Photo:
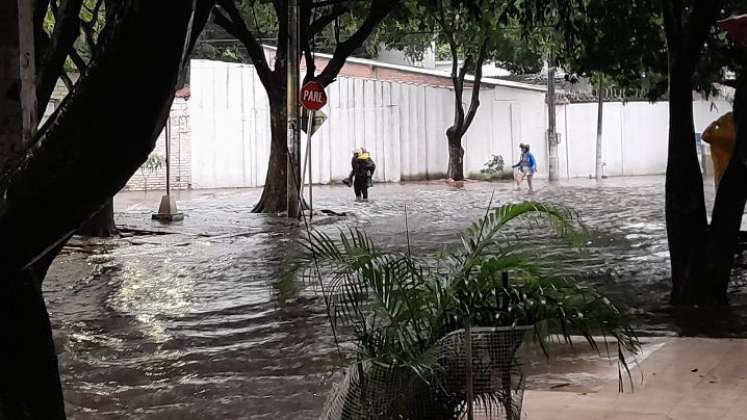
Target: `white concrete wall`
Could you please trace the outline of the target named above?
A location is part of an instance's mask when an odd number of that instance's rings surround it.
[[[653,104],[646,102],[610,102],[604,104],[603,139],[602,159],[606,164],[604,173],[609,176],[662,174],[666,171],[668,126],[668,103],[662,102]],[[587,177],[595,172],[596,137],[597,127],[597,103],[577,103],[558,107],[558,130],[561,135],[560,155],[561,177]],[[731,111],[731,105],[724,101],[707,101],[701,100],[694,103],[693,107],[696,132],[701,132],[713,121],[725,113]]]
[[[312,170],[315,184],[342,180],[349,173],[351,152],[362,145],[371,151],[378,167],[376,180],[396,182],[400,180],[443,177],[447,169],[448,153],[445,132],[453,118],[453,90],[446,88],[341,77],[327,89],[329,104],[322,109],[329,119],[312,138]],[[270,146],[270,126],[267,96],[251,65],[194,60],[191,67],[191,98],[189,102],[192,130],[192,187],[197,188],[254,187],[264,185]],[[539,177],[548,176],[546,139],[547,113],[544,92],[508,87],[485,87],[481,94],[481,107],[464,140],[466,175],[479,173],[492,154],[502,155],[508,167],[518,160],[520,142],[529,143],[538,161]],[[666,167],[668,112],[667,103],[630,102],[605,104],[603,158],[606,163],[605,174],[609,176],[663,174]],[[594,173],[597,111],[595,103],[560,105],[557,111],[558,131],[561,137],[560,152],[561,177],[586,177]],[[732,108],[725,102],[698,101],[694,105],[696,131],[701,132],[709,123]],[[470,93],[466,92],[464,102],[468,105]]]
[[[329,119],[312,138],[312,171],[315,184],[342,180],[350,172],[350,158],[354,149],[363,146],[371,151],[378,167],[375,177],[380,181],[396,182],[408,179],[443,177],[447,169],[448,153],[445,132],[453,119],[453,93],[451,89],[402,83],[348,78],[340,78],[327,89],[329,104],[322,109]],[[189,102],[192,127],[192,180],[194,188],[251,187],[263,185],[269,156],[270,132],[267,97],[252,67],[248,65],[194,60],[191,67],[191,98]],[[544,135],[543,114],[544,93],[510,88],[486,88],[482,93],[482,105],[473,125],[465,139],[465,173],[478,173],[492,154],[506,154],[517,148],[523,132],[527,141],[540,146]],[[544,162],[544,152],[540,151],[537,156]],[[470,102],[468,92],[464,102]]]

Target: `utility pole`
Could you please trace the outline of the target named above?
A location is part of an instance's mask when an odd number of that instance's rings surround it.
[[[299,218],[301,213],[300,192],[300,163],[301,155],[299,121],[299,89],[300,17],[298,0],[288,0],[288,33],[287,62],[287,146],[288,150],[287,171],[287,214],[289,218]]]
[[[554,61],[551,57],[548,61],[548,70],[547,75],[548,79],[547,92],[548,116],[548,130],[547,134],[548,150],[549,176],[550,181],[559,181],[559,169],[558,140],[556,129],[556,117],[555,94],[555,80],[556,68],[553,62]]]
[[[597,136],[596,143],[595,179],[598,181],[602,180],[603,170],[603,163],[602,161],[603,157],[602,152],[603,138],[603,107],[604,103],[603,92],[603,78],[600,73],[597,90],[598,102]]]
[[[0,4],[0,55],[2,62],[0,66],[0,173],[2,173],[10,161],[20,156],[36,134],[37,120],[37,106],[35,82],[35,64],[32,2],[25,0],[2,0]]]
[[[184,215],[178,211],[175,199],[170,193],[170,185],[171,141],[171,113],[169,109],[169,115],[164,128],[165,146],[166,186],[166,194],[162,198],[160,203],[158,213],[152,214],[152,219],[167,222],[180,221],[184,219]]]

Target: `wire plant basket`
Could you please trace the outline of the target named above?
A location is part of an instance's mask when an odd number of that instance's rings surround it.
[[[374,363],[359,363],[348,368],[342,381],[333,388],[319,420],[451,420],[477,418],[481,420],[520,420],[525,380],[516,353],[528,331],[532,330],[533,326],[512,327],[475,327],[456,330],[445,336],[434,349],[438,369],[432,381],[428,381],[408,370]]]

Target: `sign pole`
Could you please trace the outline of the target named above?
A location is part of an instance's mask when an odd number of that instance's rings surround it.
[[[313,122],[312,118],[308,118],[306,126],[307,138],[307,144],[306,151],[304,155],[303,167],[301,173],[301,188],[300,195],[302,201],[303,199],[306,181],[306,177],[307,169],[310,163],[310,151],[309,147],[311,136],[311,130]],[[307,118],[311,112],[306,111]],[[300,204],[303,205],[303,203]]]
[[[308,168],[309,178],[309,204],[310,218],[313,218],[313,183],[311,149],[311,145],[312,129],[316,115],[316,111],[310,111],[309,114],[308,132],[307,143]]]
[[[301,103],[308,112],[307,131],[307,140],[305,164],[308,168],[309,182],[309,202],[310,218],[313,218],[313,179],[311,151],[311,140],[314,130],[318,128],[316,124],[316,112],[326,105],[328,99],[323,85],[316,81],[312,81],[305,84],[301,90]],[[302,175],[300,200],[303,200],[303,187],[305,183],[304,179],[306,174],[305,168]],[[320,126],[326,118],[323,113],[320,113]]]
[[[169,118],[167,120],[165,128],[165,150],[166,158],[165,156],[166,170],[166,195],[170,196],[170,158],[171,128],[171,119],[169,114]]]

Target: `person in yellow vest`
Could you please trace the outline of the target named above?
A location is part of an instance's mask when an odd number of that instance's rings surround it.
[[[717,191],[721,179],[731,159],[735,149],[736,141],[736,131],[735,124],[732,112],[725,114],[710,124],[702,134],[702,139],[711,145],[711,154],[714,170],[714,182]]]
[[[351,164],[352,169],[349,176],[342,181],[348,186],[353,186],[356,197],[356,201],[368,201],[368,190],[373,184],[373,176],[376,166],[370,154],[365,148],[362,147],[354,152]]]

